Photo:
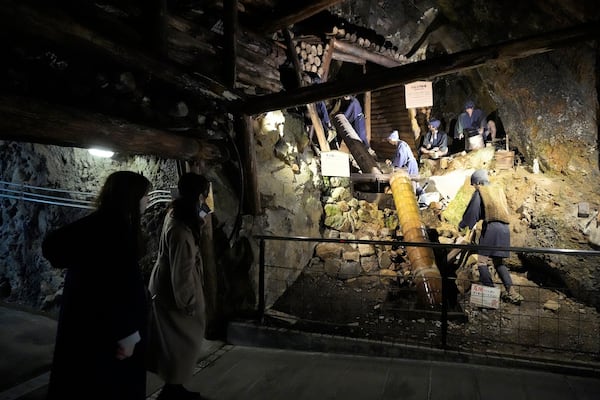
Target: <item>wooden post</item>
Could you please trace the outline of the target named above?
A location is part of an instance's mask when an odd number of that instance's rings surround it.
[[[372,122],[371,113],[371,93],[372,92],[368,91],[364,93],[364,114],[365,118],[366,134],[367,140],[370,144],[371,142],[371,120]]]
[[[242,143],[240,147],[242,151],[243,166],[242,167],[245,172],[244,179],[245,184],[244,199],[245,208],[246,213],[256,216],[260,214],[261,206],[258,185],[256,159],[255,141],[252,121],[252,117],[245,115],[236,118],[237,131],[241,133]]]
[[[295,47],[293,43],[290,31],[287,29],[283,29],[282,31],[286,44],[286,52],[288,57],[292,62],[293,67],[294,65],[294,70],[295,74],[294,75],[298,89],[303,86],[301,75],[301,70],[300,63],[298,57],[298,53],[295,52]]]
[[[315,104],[311,103],[306,105],[312,123],[315,130],[321,151],[330,151],[330,147],[325,135],[321,120],[318,115]]]
[[[328,46],[326,46],[326,50],[324,51],[322,63],[322,68],[323,72],[321,77],[322,81],[322,82],[326,82],[328,80],[328,76],[331,62],[334,49],[333,46],[332,42],[336,40],[335,38],[331,38]]]

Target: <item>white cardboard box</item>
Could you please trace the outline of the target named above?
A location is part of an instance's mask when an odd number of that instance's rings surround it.
[[[500,294],[501,290],[499,288],[493,287],[484,286],[479,284],[472,284],[471,288],[471,292],[470,303],[476,306],[498,309],[500,302]]]

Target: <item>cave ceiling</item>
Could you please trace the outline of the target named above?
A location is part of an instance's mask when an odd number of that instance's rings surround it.
[[[4,59],[0,99],[0,139],[85,147],[97,144],[130,152],[176,158],[216,157],[208,148],[229,125],[228,113],[255,114],[279,107],[283,108],[353,92],[388,87],[416,79],[458,72],[502,58],[523,57],[595,37],[599,11],[594,0],[456,1],[435,0],[413,1],[366,1],[314,0],[299,2],[283,0],[171,1],[70,1],[0,0]],[[329,44],[336,37],[366,65],[365,76],[330,74],[328,83],[307,88],[292,58],[297,56],[292,46],[320,43]],[[357,39],[370,43],[358,45]]]

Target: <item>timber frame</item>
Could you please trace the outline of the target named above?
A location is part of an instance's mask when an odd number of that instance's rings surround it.
[[[0,0],[0,21],[4,28],[0,35],[7,57],[0,97],[0,139],[79,147],[104,146],[121,152],[187,160],[217,160],[228,156],[209,134],[215,124],[225,131],[236,130],[244,149],[246,200],[253,212],[260,210],[252,150],[252,116],[269,111],[307,105],[314,126],[320,128],[313,103],[356,93],[365,93],[476,68],[489,63],[531,56],[599,37],[596,21],[568,28],[415,62],[400,54],[393,48],[337,27],[326,34],[327,42],[314,66],[321,71],[323,84],[306,85],[301,76],[304,70],[296,46],[302,39],[296,32],[296,39],[288,28],[338,4],[343,0],[280,1],[275,10],[253,9],[260,2],[239,0],[207,1],[205,10],[187,9],[169,9],[167,0],[106,2],[110,6],[102,7],[90,0],[57,0],[49,3],[41,0]],[[364,65],[370,63],[381,67],[378,71],[367,72],[358,80],[328,80],[332,60]],[[286,62],[293,65],[295,80],[293,87],[284,87],[279,69]],[[327,149],[325,133],[316,129],[321,148]],[[118,78],[106,77],[116,71]],[[42,67],[47,76],[38,76]]]

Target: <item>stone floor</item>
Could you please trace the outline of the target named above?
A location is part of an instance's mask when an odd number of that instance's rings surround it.
[[[356,349],[355,354],[347,354],[252,346],[251,330],[236,328],[228,344],[217,342],[207,342],[206,357],[200,362],[188,387],[212,399],[342,399],[346,400],[361,399],[499,399],[590,400],[600,398],[600,380],[593,371],[583,374],[548,372],[533,365],[529,368],[502,367],[461,362],[447,362],[428,359],[366,356],[360,355],[362,348],[357,344],[346,341],[346,353],[352,352],[352,345]],[[56,322],[46,317],[0,306],[0,400],[42,400],[45,396]],[[148,375],[148,398],[156,398],[163,383],[153,374]],[[298,337],[284,330],[276,330],[285,340],[298,342]],[[255,331],[256,343],[265,346],[265,334]],[[341,349],[340,338],[326,338],[331,341],[339,341],[336,350]],[[270,339],[273,344],[284,342]]]

